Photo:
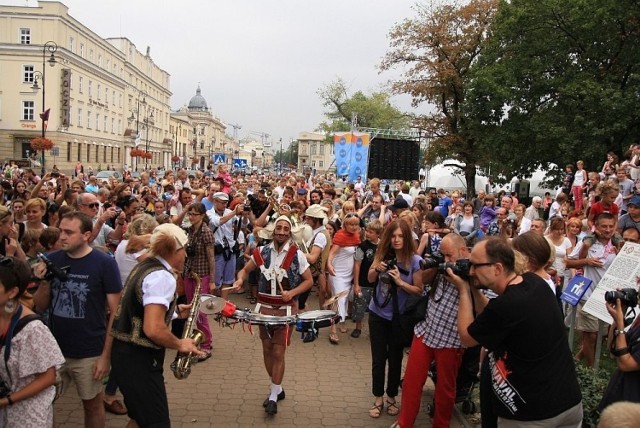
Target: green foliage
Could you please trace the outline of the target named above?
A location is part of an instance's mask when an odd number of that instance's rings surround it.
[[[468,95],[467,90],[471,73],[491,34],[490,26],[497,9],[498,0],[471,0],[467,2],[451,4],[435,3],[429,6],[416,6],[416,15],[395,26],[390,32],[391,50],[387,53],[380,66],[383,71],[398,68],[404,70],[400,78],[390,83],[393,92],[411,95],[413,107],[422,108],[414,122],[415,126],[423,130],[430,140],[425,159],[430,165],[448,159],[455,159],[458,167],[464,171],[468,198],[474,194],[476,168],[487,156],[486,151],[480,146],[475,130],[466,113],[462,108]]]
[[[582,399],[584,416],[583,421],[583,427],[596,427],[601,413],[597,409],[605,389],[609,382],[610,374],[608,371],[601,369],[597,370],[578,364],[576,368],[578,379],[582,394]]]
[[[547,166],[551,163],[561,166],[583,158],[588,170],[599,169],[609,149],[623,155],[631,143],[637,142],[640,105],[638,68],[640,63],[640,5],[634,0],[514,0],[502,2],[492,27],[493,37],[473,71],[469,92],[463,109],[471,121],[480,144],[488,153],[499,153],[502,162],[491,171],[509,176],[526,174],[540,165]]]
[[[410,117],[404,114],[391,104],[389,94],[382,92],[375,92],[370,95],[366,95],[362,92],[358,91],[349,96],[347,85],[342,79],[338,79],[317,91],[326,109],[325,116],[328,120],[319,125],[319,129],[329,134],[333,132],[349,131],[354,116],[359,127],[390,129],[407,129],[410,123]]]

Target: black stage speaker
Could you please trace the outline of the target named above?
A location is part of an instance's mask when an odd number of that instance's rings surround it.
[[[420,150],[419,142],[414,140],[375,137],[370,144],[368,169],[367,178],[412,180],[417,179],[419,170]]]

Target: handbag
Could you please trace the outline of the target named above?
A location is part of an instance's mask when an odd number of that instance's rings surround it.
[[[401,315],[399,312],[396,287],[394,284],[391,289],[393,307],[392,328],[395,336],[400,344],[404,347],[410,347],[413,340],[414,332],[414,328],[417,323],[425,319],[428,302],[428,295],[417,296],[411,295],[408,298],[405,306],[405,310]]]

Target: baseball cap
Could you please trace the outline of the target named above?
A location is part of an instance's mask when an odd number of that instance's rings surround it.
[[[629,200],[628,205],[633,205],[637,207],[640,207],[640,195],[635,195]]]
[[[307,194],[307,190],[303,188],[301,188],[297,190],[297,194],[300,195],[305,195]]]
[[[227,193],[221,192],[216,192],[213,196],[214,199],[217,199],[223,201],[229,201],[229,196]]]
[[[403,198],[401,197],[396,199],[392,205],[387,208],[391,210],[392,211],[394,211],[398,209],[406,209],[410,208],[408,202]]]

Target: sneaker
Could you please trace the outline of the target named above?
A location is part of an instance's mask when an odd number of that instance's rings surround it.
[[[351,334],[351,337],[354,338],[359,338],[361,334],[361,330],[359,329],[354,329]]]

